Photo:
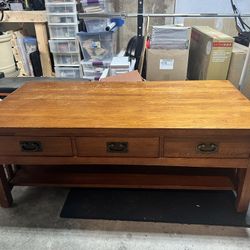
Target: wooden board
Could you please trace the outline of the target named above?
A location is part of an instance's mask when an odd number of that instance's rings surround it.
[[[0,105],[0,128],[52,128],[109,129],[113,128],[118,129],[210,129],[217,130],[226,129],[250,129],[250,103],[239,91],[235,89],[231,83],[227,81],[182,81],[178,82],[165,82],[125,83],[78,83],[74,82],[50,83],[40,82],[28,83],[10,95]]]
[[[47,21],[47,16],[46,11],[5,11],[4,13],[4,17],[3,22],[10,23],[15,23],[19,22],[24,23],[46,23]]]

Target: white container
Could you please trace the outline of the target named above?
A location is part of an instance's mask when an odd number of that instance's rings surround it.
[[[55,67],[55,73],[57,78],[81,78],[81,72],[80,67]]]
[[[59,14],[68,13],[66,14],[73,13],[77,13],[76,4],[77,3],[48,3],[47,2],[46,7],[47,12],[52,14],[53,13],[61,13]]]
[[[57,24],[55,25],[49,24],[49,28],[50,36],[51,39],[66,39],[64,38],[74,39],[76,38],[76,34],[78,31],[78,25],[76,24]]]
[[[74,14],[61,14],[55,13],[57,14],[48,14],[47,16],[49,25],[50,24],[66,24],[71,23],[76,24],[78,22],[77,15],[73,13]]]
[[[6,78],[7,77],[14,77],[18,76],[19,72],[16,70],[16,66],[15,64],[13,55],[12,50],[11,41],[12,35],[7,33],[2,34],[4,35],[0,35],[0,72],[3,72]]]
[[[76,34],[79,40],[83,54],[83,56],[85,61],[94,60],[100,61],[111,60],[115,54],[116,52],[116,33],[112,32],[89,33],[86,32],[80,32]]]
[[[107,26],[109,22],[109,19],[105,18],[84,18],[84,22],[86,27],[87,32],[90,33],[105,32]]]
[[[80,57],[79,53],[71,54],[59,54],[55,53],[53,54],[54,62],[55,66],[80,66]]]
[[[79,45],[77,41],[75,40],[49,40],[50,51],[53,53],[78,53],[79,51]]]

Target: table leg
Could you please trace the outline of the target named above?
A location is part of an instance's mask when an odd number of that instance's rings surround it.
[[[11,165],[4,165],[5,171],[6,169],[7,179],[9,180],[13,178],[14,177],[14,173],[13,169]]]
[[[8,182],[5,171],[4,170],[4,166],[2,165],[0,165],[0,204],[1,206],[6,208],[10,207],[13,201],[13,199],[11,193],[11,189]]]
[[[238,212],[243,212],[247,211],[249,205],[250,199],[250,169],[249,167],[246,169],[239,169],[238,180],[238,185],[237,196],[236,207]]]

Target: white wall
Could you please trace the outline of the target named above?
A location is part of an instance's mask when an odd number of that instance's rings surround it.
[[[176,8],[175,12],[178,13],[215,13],[224,14],[233,13],[230,0],[176,0]],[[238,8],[241,14],[250,14],[250,0],[234,0],[234,2]],[[182,23],[183,18],[177,18],[175,22],[178,23]],[[247,21],[250,19],[246,19]]]
[[[230,0],[176,0],[176,13],[232,13],[232,10]],[[250,13],[250,0],[234,0],[234,1],[241,13]]]

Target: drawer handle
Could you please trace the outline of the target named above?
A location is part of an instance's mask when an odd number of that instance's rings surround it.
[[[20,144],[22,152],[42,152],[42,146],[41,142],[35,141],[21,141]]]
[[[128,142],[107,142],[107,152],[112,153],[127,153],[128,151]]]
[[[213,143],[208,144],[202,143],[203,144],[199,144],[197,147],[198,151],[202,153],[214,153],[218,151],[218,145],[217,145]]]

